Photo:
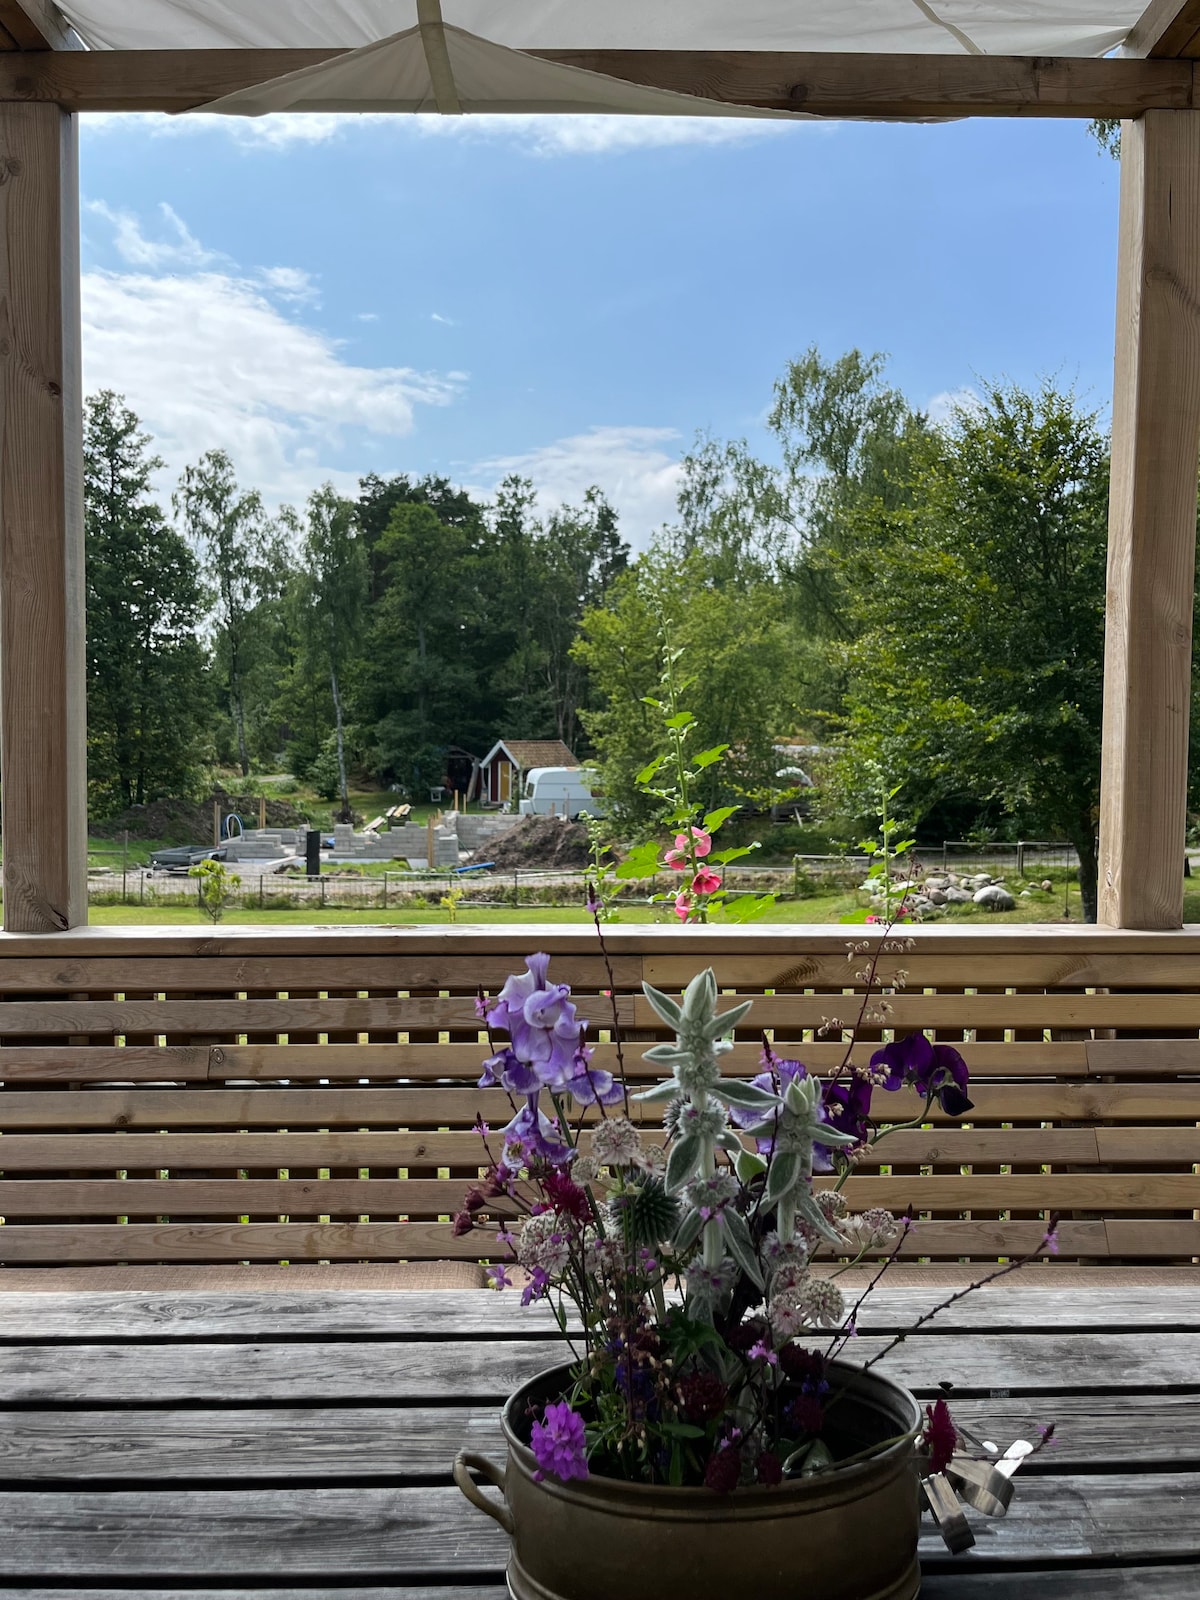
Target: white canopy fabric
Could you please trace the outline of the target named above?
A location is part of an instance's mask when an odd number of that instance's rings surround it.
[[[925,52],[1095,56],[1118,46],[1144,7],[1144,0],[442,0],[444,22],[511,49],[643,48],[652,49]],[[57,0],[58,7],[92,48],[125,49],[256,47],[360,47],[415,26],[417,0]]]
[[[549,112],[787,116],[654,89],[533,58],[525,50],[622,49],[1064,55],[1099,56],[1119,45],[1142,10],[1142,0],[441,0],[440,8],[431,0],[57,0],[59,9],[90,48],[112,50],[258,48],[346,49],[349,54],[228,96],[200,109],[235,115],[261,115],[272,111]]]

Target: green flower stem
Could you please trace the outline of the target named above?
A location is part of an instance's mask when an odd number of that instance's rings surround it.
[[[897,1131],[910,1131],[921,1127],[927,1119],[936,1095],[936,1091],[928,1093],[923,1109],[910,1121],[894,1124],[889,1124],[879,1130],[869,1142],[869,1147],[873,1149],[876,1145],[889,1135]],[[853,1173],[853,1167],[847,1164],[839,1176],[834,1188],[836,1192],[840,1192],[847,1180]]]

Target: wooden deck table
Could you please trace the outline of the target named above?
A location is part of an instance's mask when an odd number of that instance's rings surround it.
[[[521,1310],[514,1295],[477,1292],[198,1293],[141,1291],[0,1294],[0,1595],[28,1600],[284,1600],[502,1600],[507,1540],[451,1486],[450,1462],[461,1444],[500,1454],[497,1408],[513,1386],[560,1355],[546,1316]],[[968,1298],[895,1350],[885,1369],[926,1398],[950,1382],[957,1417],[978,1434],[1005,1443],[1053,1420],[1057,1441],[1018,1474],[1011,1513],[997,1522],[971,1514],[977,1546],[954,1559],[931,1532],[922,1542],[926,1600],[1195,1600],[1200,1594],[1200,1291],[1193,1287],[1052,1288],[996,1286]],[[896,1288],[875,1294],[856,1348],[864,1353],[940,1299],[944,1291]]]

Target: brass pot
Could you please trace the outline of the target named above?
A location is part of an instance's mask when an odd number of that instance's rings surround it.
[[[910,1439],[890,1446],[868,1459],[771,1488],[750,1487],[725,1497],[704,1489],[638,1485],[610,1478],[535,1482],[536,1460],[527,1443],[529,1409],[559,1398],[568,1389],[568,1366],[539,1375],[510,1396],[501,1417],[509,1455],[504,1469],[474,1452],[460,1452],[454,1464],[454,1480],[470,1501],[498,1522],[513,1538],[507,1583],[514,1600],[722,1600],[744,1594],[767,1600],[912,1600],[920,1588],[917,1544],[920,1515],[916,1452]],[[833,1387],[847,1390],[834,1412],[846,1455],[914,1430],[921,1412],[910,1393],[884,1378],[836,1363],[830,1370]],[[474,1470],[503,1493],[500,1502],[484,1494],[469,1474]]]

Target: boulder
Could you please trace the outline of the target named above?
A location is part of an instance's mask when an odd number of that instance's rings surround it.
[[[1041,882],[1040,886],[1043,891],[1048,892],[1052,891],[1054,886],[1052,880],[1045,879]]]
[[[1008,890],[999,885],[991,884],[979,888],[972,897],[974,902],[992,911],[1010,911],[1015,909],[1015,899]]]
[[[947,903],[970,903],[972,899],[972,894],[963,888],[957,887],[949,887],[943,892]]]
[[[942,905],[948,902],[949,891],[939,887],[935,887],[927,889],[927,895],[931,904],[936,905]]]

